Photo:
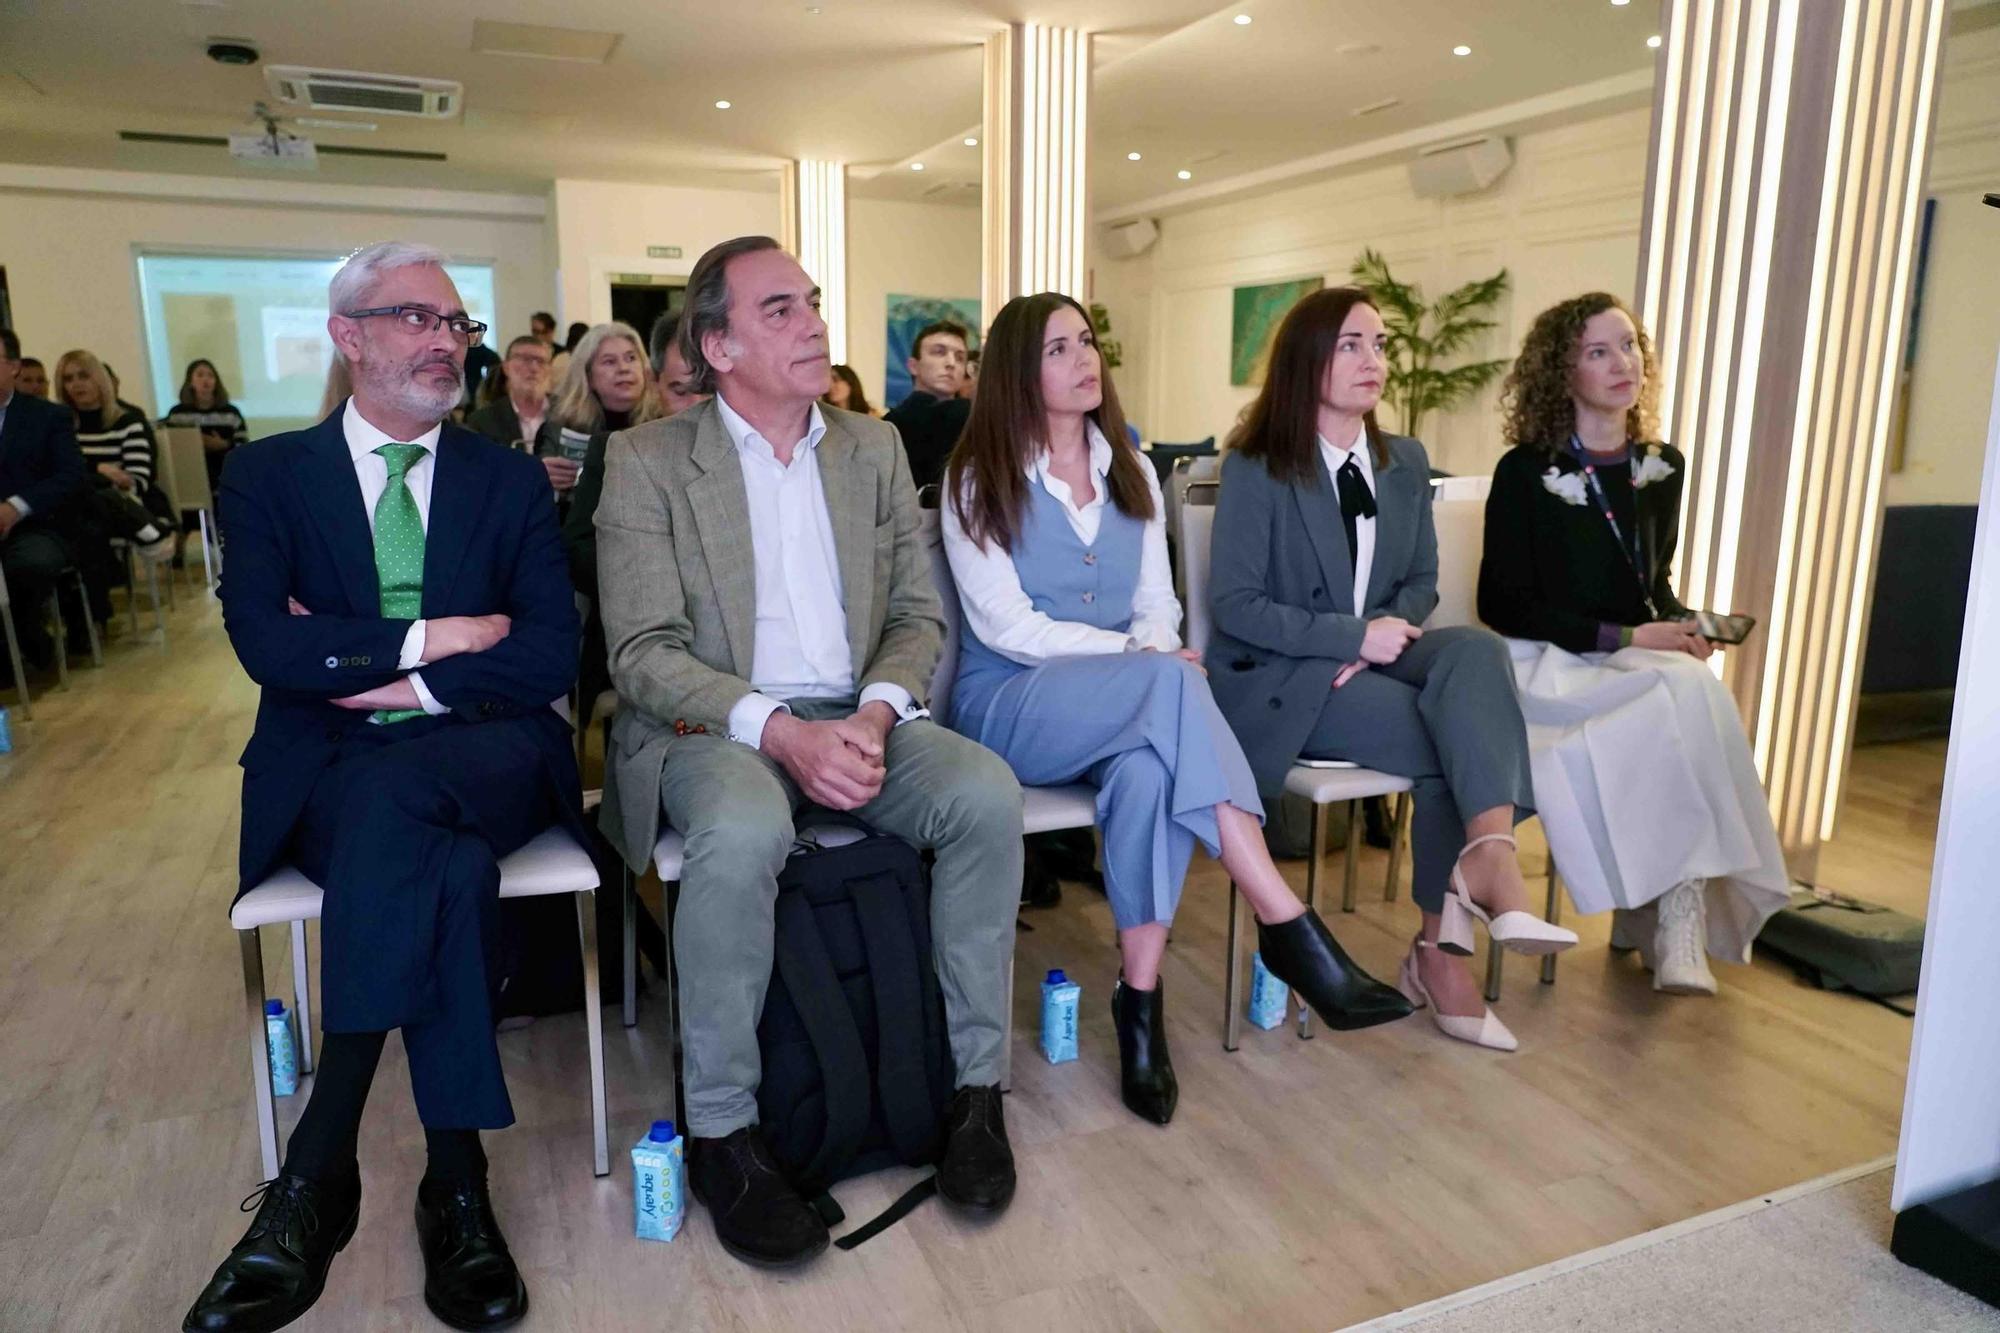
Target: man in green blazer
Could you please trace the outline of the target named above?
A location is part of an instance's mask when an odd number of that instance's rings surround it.
[[[873,827],[935,851],[931,924],[958,1082],[938,1189],[949,1202],[995,1211],[1011,1200],[1015,1175],[1000,1108],[1008,972],[1021,874],[1021,793],[998,756],[932,721],[923,706],[944,630],[907,461],[893,427],[819,404],[830,366],[817,286],[769,237],[745,237],[716,246],[696,264],[678,337],[696,391],[714,393],[709,403],[610,437],[596,523],[600,596],[612,679],[619,693],[601,824],[632,865],[649,857],[662,816],[687,840],[676,929],[692,1189],[708,1205],[724,1248],[753,1263],[797,1263],[826,1247],[827,1229],[776,1168],[756,1126],[760,1061],[755,1029],[771,972],[776,878],[793,844],[795,816],[806,803],[853,812]]]

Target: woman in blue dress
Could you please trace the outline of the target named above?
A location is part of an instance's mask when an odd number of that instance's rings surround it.
[[[1264,964],[1333,1027],[1352,1030],[1409,1014],[1409,1001],[1360,970],[1283,879],[1264,848],[1257,788],[1241,748],[1213,702],[1197,655],[1183,648],[1164,535],[1162,496],[1154,472],[1131,445],[1087,314],[1069,297],[1046,293],[1009,301],[994,321],[983,350],[980,394],[947,469],[941,530],[963,609],[963,634],[950,725],[1005,757],[1024,785],[1091,781],[1097,788],[1105,881],[1118,933],[1123,972],[1112,997],[1125,1104],[1139,1116],[1164,1125],[1173,1115],[1178,1091],[1165,1042],[1159,965],[1196,840],[1221,861],[1255,912]]]

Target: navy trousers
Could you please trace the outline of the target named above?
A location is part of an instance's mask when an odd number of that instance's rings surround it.
[[[329,1032],[402,1031],[417,1109],[426,1128],[500,1129],[514,1122],[494,1034],[500,950],[497,861],[555,822],[558,809],[527,719],[465,724],[447,716],[356,726],[314,786],[294,832],[294,863],[325,890],[321,929],[323,1028]]]

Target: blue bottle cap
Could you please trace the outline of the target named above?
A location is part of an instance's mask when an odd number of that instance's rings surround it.
[[[266,1001],[265,1006],[265,1014],[269,1017],[283,1017],[286,1012],[283,1000],[273,998]]]
[[[1067,984],[1068,979],[1063,969],[1058,968],[1048,971],[1044,984]]]
[[[671,1142],[676,1136],[676,1130],[674,1122],[669,1119],[653,1121],[648,1137],[651,1142]]]

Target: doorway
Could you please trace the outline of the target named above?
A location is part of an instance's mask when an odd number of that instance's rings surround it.
[[[678,279],[656,278],[650,281],[635,281],[640,275],[620,275],[611,283],[611,312],[613,320],[627,324],[637,331],[643,339],[649,339],[654,322],[661,316],[683,307],[685,299],[685,282]]]

